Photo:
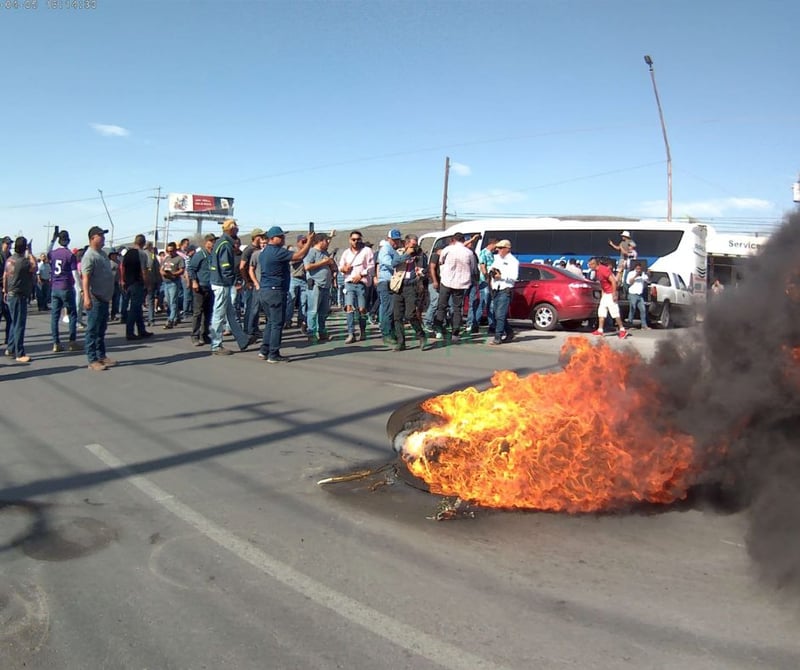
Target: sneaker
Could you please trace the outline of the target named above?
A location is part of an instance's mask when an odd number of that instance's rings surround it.
[[[211,353],[213,355],[231,355],[233,352],[230,350],[223,347],[218,348],[220,349],[212,350]]]
[[[344,341],[345,344],[351,344],[355,342],[356,340],[354,333],[349,333]]]
[[[173,322],[168,322],[162,327],[165,329],[173,329],[174,325]]]
[[[271,364],[278,363],[282,363],[289,362],[290,358],[279,354],[277,355],[271,356],[266,359],[266,362]]]
[[[618,331],[618,335],[620,339],[624,339],[628,337],[630,334],[627,330],[623,328]]]
[[[117,360],[106,357],[100,360],[101,363],[108,368],[118,365],[118,361]]]
[[[28,363],[32,360],[30,356],[26,355],[21,355],[23,356],[18,356],[15,358],[16,362],[21,363]]]
[[[461,339],[461,336],[456,334],[452,334],[451,337],[451,342],[454,343],[459,343]]]
[[[197,337],[191,337],[191,344],[194,346],[202,346],[202,341]]]
[[[435,339],[438,340],[443,340],[443,335],[442,333],[437,331],[435,334]]]
[[[93,371],[103,371],[107,369],[106,367],[102,362],[98,361],[94,361],[88,365],[88,368]]]
[[[52,352],[56,353],[63,352],[64,350],[64,346],[59,343],[55,343],[57,344],[53,344]]]
[[[489,345],[496,346],[501,344],[502,343],[501,340],[493,339],[488,342]]]
[[[10,349],[6,349],[5,352],[5,356],[11,358],[15,357],[14,356],[14,354]]]
[[[82,347],[75,341],[70,341],[68,344],[68,351],[72,352],[81,351]]]
[[[591,334],[595,336],[602,336],[605,334],[600,330],[599,329],[592,331],[592,333]]]
[[[478,325],[472,325],[469,330],[470,334],[477,334],[481,331]]]
[[[329,341],[330,337],[328,333],[320,333],[318,337],[319,341],[322,342]]]

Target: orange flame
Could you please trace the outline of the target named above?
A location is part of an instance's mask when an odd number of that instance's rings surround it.
[[[666,504],[685,497],[694,475],[693,438],[670,427],[657,406],[658,388],[641,356],[629,349],[620,352],[603,343],[592,345],[586,339],[575,337],[566,340],[561,358],[570,357],[563,370],[553,374],[535,374],[522,378],[510,370],[494,373],[492,387],[483,392],[470,388],[424,401],[422,409],[443,419],[443,423],[409,435],[403,447],[403,457],[410,471],[428,483],[432,493],[454,496],[487,507],[582,512],[614,509],[643,501]]]

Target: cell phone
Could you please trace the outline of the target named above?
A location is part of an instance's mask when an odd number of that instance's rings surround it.
[[[315,231],[315,225],[313,221],[312,221],[310,222],[309,223],[309,233],[313,234]]]
[[[60,232],[60,227],[57,225],[55,225],[54,230],[55,235],[57,236]]]

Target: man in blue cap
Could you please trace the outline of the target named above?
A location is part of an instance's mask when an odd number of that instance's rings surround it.
[[[393,316],[393,296],[389,289],[389,283],[393,273],[394,262],[400,256],[396,249],[402,245],[402,232],[398,229],[391,229],[386,239],[380,241],[377,257],[378,270],[377,283],[377,290],[380,302],[379,315],[379,320],[382,336],[385,343],[389,343],[395,340]]]
[[[267,316],[267,324],[264,330],[259,358],[270,363],[288,362],[289,358],[281,355],[280,349],[286,313],[287,298],[291,279],[290,263],[303,260],[311,248],[314,241],[314,234],[309,232],[305,240],[299,242],[295,252],[284,248],[285,240],[285,232],[278,226],[273,226],[266,233],[267,241],[258,258],[258,269],[260,280],[259,300],[263,311]]]

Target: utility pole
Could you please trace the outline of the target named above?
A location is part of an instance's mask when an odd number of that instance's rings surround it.
[[[161,185],[157,189],[157,195],[153,196],[148,196],[148,198],[156,199],[156,208],[154,230],[154,245],[157,254],[158,248],[158,233],[159,219],[160,199],[166,199],[167,196],[161,196]],[[166,225],[165,227],[165,236],[166,234]]]
[[[50,234],[50,230],[53,226],[51,224],[49,220],[45,226],[46,230],[46,238],[45,238],[48,242],[52,239]]]
[[[106,204],[104,199],[102,190],[98,189],[99,194],[102,201],[108,218],[111,226],[111,235],[110,246],[113,246],[114,242],[114,224]]]
[[[445,230],[447,226],[446,222],[447,212],[448,188],[450,165],[450,159],[448,155],[445,162],[444,188],[443,191],[442,214],[441,221],[442,219],[442,230]]]
[[[656,83],[652,58],[648,55],[644,55],[644,59],[647,65],[648,65],[654,91],[666,150],[667,164],[667,180],[668,184],[667,205],[667,222],[672,221],[672,170],[671,155],[664,118]]]

